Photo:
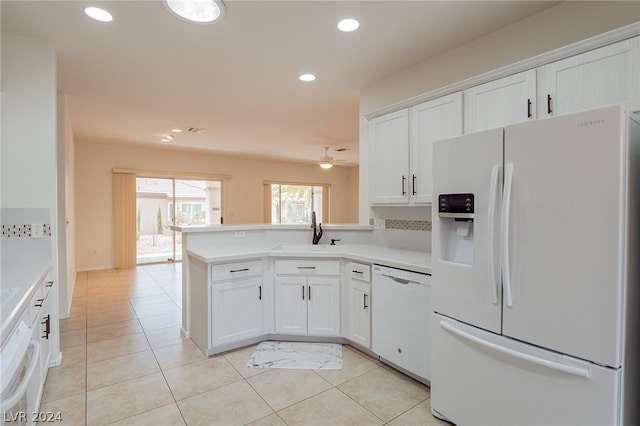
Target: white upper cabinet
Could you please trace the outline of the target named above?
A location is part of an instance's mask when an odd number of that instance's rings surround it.
[[[391,113],[371,120],[369,128],[372,154],[371,159],[372,204],[394,204],[409,205],[430,204],[432,200],[432,143],[437,140],[460,135],[462,131],[462,93],[459,92]]]
[[[410,197],[413,204],[428,204],[432,202],[432,142],[439,140],[462,135],[462,91],[453,94],[432,100],[412,107],[410,113],[410,126],[411,130],[410,139],[411,168]]]
[[[406,204],[409,200],[409,109],[403,109],[392,113],[372,119],[369,124],[370,149],[371,153],[370,160],[371,204]]]
[[[640,111],[640,36],[603,47],[540,67],[537,71],[538,81],[538,117],[541,118],[623,103],[631,111]]]
[[[532,69],[470,88],[464,91],[464,133],[470,133],[482,130],[499,127],[535,119],[536,77],[536,70]]]

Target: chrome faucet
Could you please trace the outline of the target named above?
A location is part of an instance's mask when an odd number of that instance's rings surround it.
[[[321,238],[323,234],[322,226],[321,222],[318,226],[319,230],[316,227],[316,214],[314,210],[312,213],[312,218],[311,227],[313,230],[313,236],[312,243],[313,245],[317,245]]]

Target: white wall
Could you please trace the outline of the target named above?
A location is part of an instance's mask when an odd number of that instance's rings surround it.
[[[53,278],[57,281],[56,253],[57,249],[56,208],[56,70],[55,53],[52,45],[47,42],[6,32],[1,32],[1,84],[2,92],[0,157],[1,161],[1,190],[0,205],[4,208],[48,208],[50,212],[52,231]]]
[[[356,223],[358,216],[357,202],[358,178],[358,167],[336,166],[326,171],[315,165],[301,165],[290,163],[175,149],[148,148],[143,146],[87,141],[76,138],[75,176],[76,206],[76,257],[78,270],[85,270],[111,268],[113,264],[112,168],[190,172],[232,175],[231,179],[223,182],[223,215],[225,224],[243,224],[262,223],[264,218],[263,207],[263,181],[283,181],[305,183],[326,183],[331,185],[330,198],[331,223]]]
[[[2,31],[1,37],[2,119],[2,135],[1,154],[2,176],[1,197],[2,207],[20,208],[29,207],[55,207],[56,145],[56,81],[55,56],[53,47],[50,43]]]
[[[57,153],[58,171],[57,187],[58,203],[58,228],[59,306],[60,317],[65,318],[69,316],[77,271],[75,253],[75,210],[74,178],[75,170],[74,141],[71,117],[65,94],[58,93],[57,101],[58,117]]]
[[[56,185],[57,161],[56,137],[57,119],[56,66],[54,47],[47,42],[2,31],[1,36],[1,142],[0,146],[1,182],[0,205],[4,208],[45,208],[49,210],[52,231],[51,248],[53,268],[51,274],[54,281],[59,284],[57,261],[58,238]],[[57,329],[57,321],[53,321],[52,359],[59,361],[59,345]],[[57,319],[58,313],[58,291],[53,291],[52,316]]]
[[[640,21],[640,7],[637,1],[623,2],[607,1],[585,2],[563,2],[563,3],[455,49],[370,85],[360,92],[360,222],[364,223],[371,217],[376,217],[376,211],[369,208],[368,167],[368,132],[366,115],[394,104],[463,80],[561,47],[630,24]]]

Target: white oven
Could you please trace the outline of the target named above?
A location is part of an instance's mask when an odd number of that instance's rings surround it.
[[[38,408],[39,402],[41,367],[39,349],[40,331],[37,320],[30,324],[30,316],[28,310],[2,346],[0,353],[0,417],[0,425],[33,425],[33,417]]]

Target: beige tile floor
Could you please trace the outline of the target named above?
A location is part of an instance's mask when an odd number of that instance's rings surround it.
[[[429,388],[349,346],[344,346],[342,371],[251,369],[245,365],[253,351],[254,345],[206,359],[193,342],[180,336],[181,310],[181,264],[158,264],[129,269],[83,272],[78,275],[70,318],[60,321],[60,333],[63,364],[49,370],[40,411],[61,412],[64,425],[239,425],[244,424],[267,425],[424,425],[447,424],[431,417]]]

